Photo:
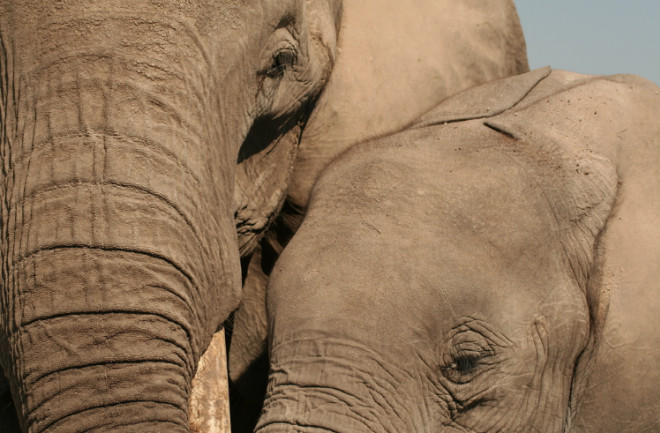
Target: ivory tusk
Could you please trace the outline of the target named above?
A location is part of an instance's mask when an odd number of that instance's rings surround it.
[[[212,341],[200,360],[195,377],[193,378],[189,409],[190,433],[231,433],[230,422],[227,363],[225,344],[225,333],[223,328],[214,335]]]

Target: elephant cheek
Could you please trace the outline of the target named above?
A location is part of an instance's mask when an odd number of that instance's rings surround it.
[[[241,257],[247,257],[256,249],[259,241],[281,209],[286,197],[286,189],[297,152],[302,125],[296,117],[278,128],[258,122],[251,129],[241,149],[241,158],[236,171],[234,197],[235,218],[239,249]],[[280,134],[277,129],[285,129],[286,133]],[[275,131],[272,133],[264,133],[259,131]]]

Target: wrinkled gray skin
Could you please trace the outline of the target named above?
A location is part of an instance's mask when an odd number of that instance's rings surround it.
[[[648,432],[660,430],[660,227],[660,123],[660,88],[635,76],[591,77],[545,69],[471,89],[441,104],[404,132],[354,147],[326,169],[312,194],[308,215],[273,270],[267,294],[271,367],[267,396],[257,432],[429,432]]]
[[[247,256],[282,204],[302,126],[330,73],[335,58],[339,3],[331,0],[269,0],[248,4],[240,0],[158,1],[75,1],[59,2],[4,0],[0,1],[0,206],[2,221],[0,239],[0,364],[7,377],[22,429],[31,432],[133,431],[186,432],[191,381],[199,360],[214,333],[237,305],[241,294],[240,256]]]
[[[339,35],[339,54],[331,77],[303,133],[285,206],[276,223],[249,264],[242,303],[234,318],[229,360],[230,377],[233,381],[232,394],[232,414],[234,431],[251,431],[262,404],[267,372],[265,303],[264,290],[272,265],[282,248],[298,227],[312,187],[321,171],[337,156],[355,143],[400,130],[448,96],[466,88],[495,79],[527,72],[528,68],[524,37],[512,0],[484,1],[444,0],[345,0],[343,4],[342,26]]]

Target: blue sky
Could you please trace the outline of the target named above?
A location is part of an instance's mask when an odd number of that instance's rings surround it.
[[[515,0],[526,37],[529,59],[531,68],[549,65],[557,69],[566,69],[583,73],[596,74],[635,73],[660,84],[660,0]]]

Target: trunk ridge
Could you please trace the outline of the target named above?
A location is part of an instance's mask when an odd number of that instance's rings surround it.
[[[177,431],[187,431],[188,398],[192,379],[200,354],[199,318],[181,293],[190,290],[188,279],[166,262],[152,257],[123,251],[65,248],[39,252],[19,263],[19,272],[28,274],[18,275],[19,287],[14,294],[17,328],[9,337],[9,347],[13,349],[12,364],[23,380],[13,384],[15,398],[24,403],[22,409],[26,427],[35,432],[59,431],[59,425],[71,427],[71,418],[75,418],[76,431],[87,431],[105,426],[121,432],[112,422],[119,422],[132,431],[132,424],[150,422],[155,426],[164,406],[168,406],[168,420],[179,426]],[[117,418],[107,415],[127,405],[136,407],[127,411],[131,416]],[[40,302],[44,292],[54,301],[49,306]],[[151,431],[160,431],[160,426]]]

